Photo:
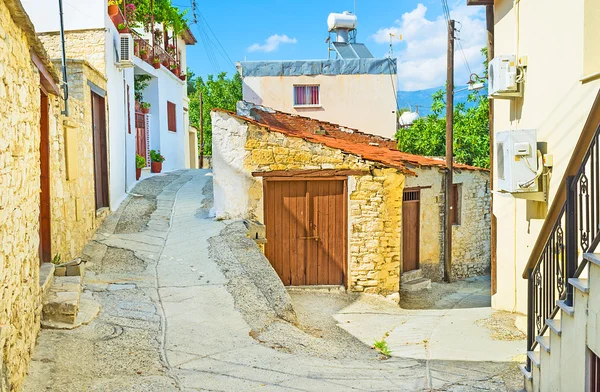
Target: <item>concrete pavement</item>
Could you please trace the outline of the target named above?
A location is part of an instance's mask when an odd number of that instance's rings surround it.
[[[164,190],[156,196],[156,210],[149,216],[142,232],[118,232],[120,216],[126,214],[127,206],[110,217],[86,250],[94,261],[90,262],[91,273],[86,276],[86,293],[104,306],[97,321],[74,331],[42,331],[25,391],[32,391],[254,391],[309,391],[354,390],[384,391],[465,390],[479,389],[503,391],[508,390],[505,380],[514,369],[505,362],[476,362],[490,357],[460,357],[471,361],[451,361],[441,348],[439,358],[417,352],[412,354],[395,343],[394,331],[390,332],[389,343],[394,353],[406,355],[385,360],[371,359],[325,359],[279,351],[260,343],[251,336],[251,330],[227,288],[227,279],[209,252],[208,239],[218,235],[228,222],[219,222],[206,217],[211,197],[206,184],[212,179],[204,169],[166,174]],[[434,313],[420,321],[396,307],[393,314],[379,313],[366,318],[363,302],[358,301],[355,309],[346,309],[338,317],[355,317],[354,321],[338,320],[341,325],[356,326],[361,330],[346,329],[369,346],[375,337],[381,337],[380,331],[397,324],[399,316],[416,323],[412,328],[433,324]],[[452,336],[431,333],[432,346],[445,344]],[[464,316],[457,312],[440,318],[452,323]],[[503,352],[496,360],[505,361],[512,353]],[[401,342],[406,336],[399,328],[397,341]],[[145,181],[161,181],[156,176]]]

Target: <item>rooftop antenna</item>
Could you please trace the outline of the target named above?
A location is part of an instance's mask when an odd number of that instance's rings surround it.
[[[393,57],[393,39],[396,35],[393,33],[389,33],[390,39],[390,43],[389,56],[390,58]],[[402,39],[402,35],[400,34],[398,34],[398,40],[401,41]]]

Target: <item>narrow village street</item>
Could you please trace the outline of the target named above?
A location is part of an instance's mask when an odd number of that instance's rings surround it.
[[[522,389],[522,377],[512,357],[522,351],[523,341],[493,341],[490,330],[473,322],[491,315],[485,279],[459,284],[457,293],[446,297],[437,310],[403,310],[390,301],[372,296],[353,296],[345,293],[291,292],[294,311],[269,298],[281,294],[281,288],[267,278],[261,283],[251,278],[261,276],[258,247],[246,237],[241,222],[214,221],[210,216],[212,201],[212,176],[208,170],[188,170],[153,176],[140,182],[119,209],[107,218],[83,252],[87,263],[83,297],[99,302],[102,308],[97,320],[73,330],[41,330],[24,391],[286,391],[367,390],[371,391],[472,390],[512,391]],[[375,339],[386,338],[393,355],[387,359],[370,347]],[[295,316],[299,319],[297,326],[283,319]],[[313,313],[314,304],[322,304]]]

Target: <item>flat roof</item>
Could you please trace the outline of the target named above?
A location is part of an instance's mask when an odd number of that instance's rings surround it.
[[[350,59],[344,60],[340,59],[330,60],[305,60],[283,61],[248,61],[240,62],[242,77],[294,76],[309,75],[330,75],[381,74],[392,75],[397,73],[397,63],[395,58],[363,58],[359,59]]]

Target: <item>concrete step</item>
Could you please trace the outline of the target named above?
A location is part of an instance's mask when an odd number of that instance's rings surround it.
[[[568,306],[565,302],[564,300],[559,300],[558,302],[557,300],[557,305],[563,312],[564,313],[570,316],[573,316],[574,314],[574,307],[572,306]]]
[[[588,279],[574,278],[568,278],[568,283],[572,285],[575,288],[579,290],[584,293],[589,293],[589,284]]]
[[[550,337],[548,336],[536,336],[536,340],[541,348],[542,349],[547,353],[550,353]]]
[[[54,281],[49,290],[44,303],[42,313],[42,319],[46,321],[51,321],[74,324],[80,307],[80,299],[83,277],[81,276],[55,276]]]
[[[582,258],[596,265],[600,266],[600,253],[584,253]]]
[[[416,270],[409,271],[402,273],[401,278],[401,283],[406,283],[412,280],[414,280],[419,279],[423,277],[421,268]]]
[[[415,279],[401,284],[401,290],[403,291],[407,291],[411,292],[418,291],[431,288],[431,281],[430,279],[422,278],[418,278],[420,279]]]
[[[528,351],[527,354],[532,364],[533,365],[539,368],[540,364],[540,352],[538,351]]]
[[[76,316],[73,322],[67,322],[52,320],[41,320],[42,327],[48,329],[56,329],[69,330],[77,328],[83,325],[86,325],[93,321],[99,314],[102,306],[97,302],[91,299],[81,298],[79,308]]]
[[[546,325],[555,333],[560,336],[562,332],[560,319],[547,319],[546,321]]]

